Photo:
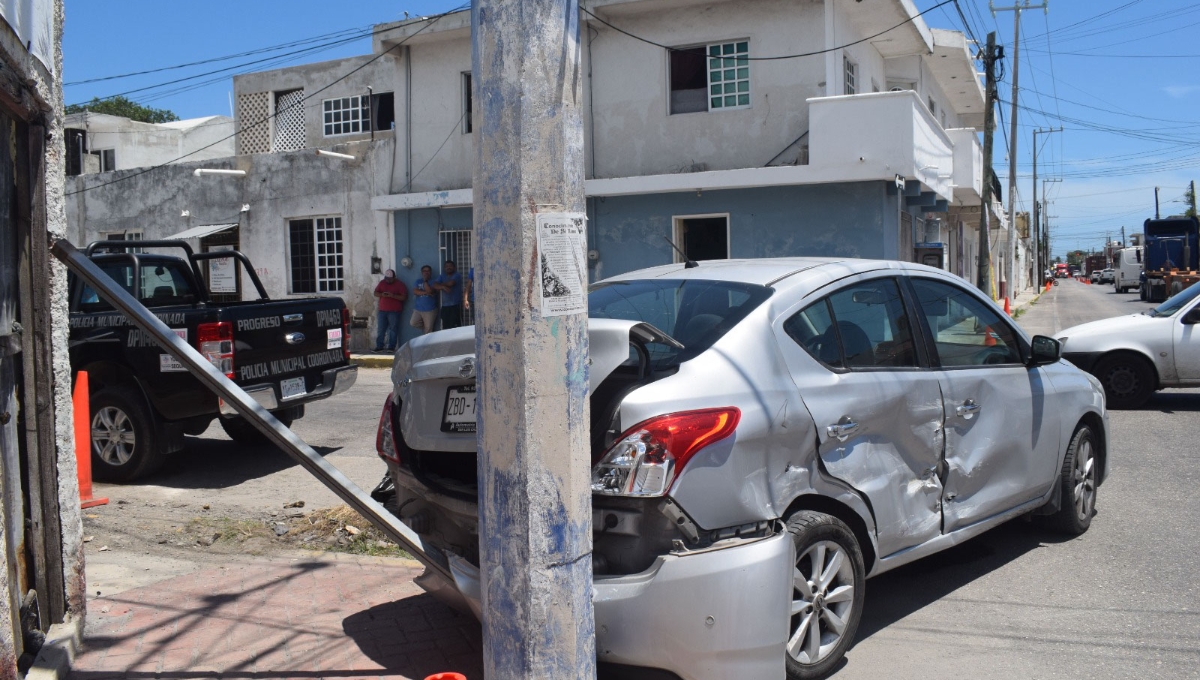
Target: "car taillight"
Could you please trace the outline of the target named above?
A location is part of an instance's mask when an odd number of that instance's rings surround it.
[[[198,326],[197,337],[197,348],[216,368],[230,378],[234,378],[234,335],[232,322],[203,323]]]
[[[350,341],[350,314],[347,308],[343,307],[342,312],[342,347],[345,360],[349,362],[351,358]]]
[[[647,420],[627,430],[593,468],[592,492],[600,495],[656,497],[664,495],[670,488],[676,477],[694,454],[706,446],[730,436],[735,430],[740,420],[740,410],[734,407],[727,407],[668,414]]]
[[[385,460],[399,464],[400,460],[394,444],[392,421],[393,403],[393,396],[390,392],[384,405],[380,418],[377,431],[376,446],[378,455]]]

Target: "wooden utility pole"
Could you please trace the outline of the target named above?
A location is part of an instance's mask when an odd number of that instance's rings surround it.
[[[1013,48],[1011,71],[1012,88],[1010,132],[1009,167],[1008,187],[1009,191],[1008,210],[1010,227],[1009,232],[1010,236],[1006,254],[1005,276],[1007,280],[1007,289],[1004,295],[1011,299],[1014,295],[1013,289],[1015,282],[1014,256],[1018,241],[1015,231],[1018,135],[1019,69],[1019,37],[1022,11],[1030,9],[1041,9],[1048,12],[1048,2],[1044,0],[1040,5],[1031,5],[1029,0],[1010,7],[996,7],[989,1],[989,7],[993,15],[1001,11],[1014,11],[1014,23]]]
[[[983,157],[983,174],[976,286],[991,298],[991,290],[989,214],[992,197],[992,178],[993,142],[995,123],[995,104],[997,96],[996,75],[995,66],[1000,57],[997,55],[996,32],[988,33],[986,51],[983,56],[985,75],[985,111]]]
[[[472,8],[475,142],[474,193],[476,357],[475,371],[477,382],[479,540],[485,677],[507,680],[594,679],[596,670],[591,549],[591,507],[589,435],[586,236],[579,10],[574,0],[474,0]]]

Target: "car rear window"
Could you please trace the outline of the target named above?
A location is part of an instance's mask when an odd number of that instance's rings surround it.
[[[592,286],[589,295],[589,317],[617,319],[649,323],[679,341],[684,347],[680,349],[664,345],[649,346],[652,366],[656,371],[677,365],[707,350],[751,312],[771,296],[773,290],[764,286],[725,281],[652,279],[598,283]]]
[[[134,291],[132,264],[125,261],[110,261],[97,263],[101,269],[128,292],[135,295],[146,307],[157,307],[175,305],[192,304],[196,299],[190,277],[178,262],[142,262],[140,290]],[[80,310],[86,312],[106,311],[112,309],[108,303],[101,299],[92,287],[84,282],[80,297]]]

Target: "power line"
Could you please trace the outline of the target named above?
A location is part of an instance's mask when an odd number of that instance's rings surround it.
[[[813,56],[824,54],[860,44],[874,39],[912,22],[918,17],[951,3],[956,0],[943,0],[943,1],[891,27],[873,35],[835,47],[804,53],[763,57],[737,56],[738,61],[772,61],[792,59]],[[634,39],[670,52],[679,52],[686,51],[691,48],[684,49],[667,46],[637,35],[616,26],[581,5],[581,10],[599,22],[620,33]]]
[[[344,30],[257,49],[243,52],[215,57],[197,61],[122,74],[92,78],[64,83],[64,87],[121,79],[212,63],[284,49],[316,40],[323,40],[341,36],[353,31],[361,31],[366,29],[357,28]]]
[[[298,101],[274,112],[255,122],[242,127],[231,134],[169,161],[156,165],[141,169],[128,175],[116,178],[104,183],[82,188],[72,192],[66,192],[65,197],[108,186],[140,176],[178,162],[184,159],[235,137],[244,130],[259,126],[280,115],[306,102],[341,81],[360,71],[429,28],[442,18],[466,9],[470,5],[463,5],[454,9],[422,19],[425,23],[422,27],[382,52],[318,89],[306,95]]]

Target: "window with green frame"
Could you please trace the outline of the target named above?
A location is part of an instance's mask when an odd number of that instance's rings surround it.
[[[709,110],[745,107],[750,106],[749,54],[748,41],[733,42],[708,45]]]

